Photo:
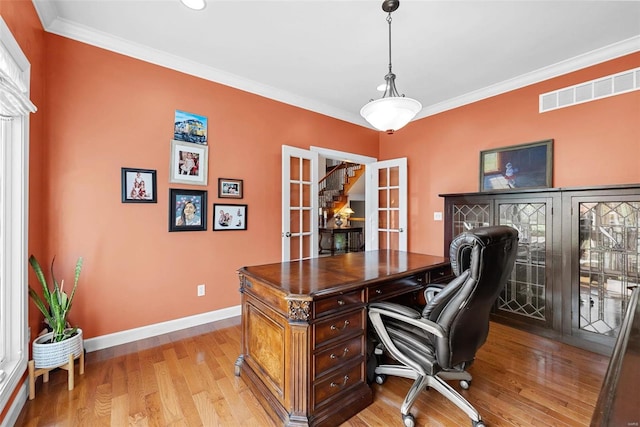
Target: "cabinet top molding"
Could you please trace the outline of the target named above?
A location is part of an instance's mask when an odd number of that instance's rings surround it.
[[[622,190],[627,189],[640,191],[640,183],[631,183],[627,184],[606,185],[596,186],[567,187],[547,188],[521,189],[493,191],[472,192],[452,193],[445,193],[439,194],[439,197],[453,197],[479,195],[485,196],[490,195],[524,194],[533,193],[565,192],[572,191],[588,191],[611,190]]]

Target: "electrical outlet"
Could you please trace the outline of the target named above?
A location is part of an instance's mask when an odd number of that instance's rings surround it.
[[[434,220],[437,221],[442,221],[443,217],[443,216],[442,212],[434,212]]]
[[[197,296],[204,296],[205,294],[205,284],[199,284],[197,287]]]

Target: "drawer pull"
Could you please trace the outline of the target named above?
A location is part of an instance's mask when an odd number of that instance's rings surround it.
[[[339,306],[341,306],[345,305],[345,301],[341,299],[340,298],[337,302]]]
[[[345,320],[343,325],[340,329],[344,330],[350,323],[349,320]],[[331,325],[330,329],[332,330],[336,330],[339,328],[335,325]]]
[[[333,387],[344,386],[348,383],[349,377],[348,375],[345,375],[343,379],[343,380],[342,384],[337,383],[333,382],[330,383],[330,387],[335,388]]]
[[[376,289],[375,293],[378,294],[382,294],[382,290],[380,289]]]
[[[331,359],[335,359],[339,357],[344,357],[348,354],[349,350],[349,348],[347,347],[345,347],[341,356],[337,356],[336,354],[332,353],[330,356]]]

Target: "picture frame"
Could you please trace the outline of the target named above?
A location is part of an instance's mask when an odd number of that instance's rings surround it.
[[[121,170],[121,203],[157,203],[157,187],[156,170],[124,167]]]
[[[170,168],[170,183],[177,183],[207,186],[208,155],[208,146],[175,140],[171,140]]]
[[[239,179],[222,178],[218,178],[218,198],[230,198],[243,199],[243,180]]]
[[[169,188],[169,232],[182,231],[204,231],[207,227],[207,191]]]
[[[207,117],[179,110],[175,110],[174,123],[174,139],[181,141],[200,144],[207,144],[208,136],[208,129],[207,131],[208,122]]]
[[[213,231],[247,230],[247,204],[217,204],[213,203]]]
[[[516,189],[539,188],[550,188],[552,184],[553,152],[553,139],[529,143],[481,151],[480,156],[479,183],[481,192],[492,191],[507,191]]]

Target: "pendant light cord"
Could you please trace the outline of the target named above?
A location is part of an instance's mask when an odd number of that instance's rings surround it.
[[[391,42],[391,24],[392,20],[391,16],[391,12],[389,12],[388,15],[387,19],[386,19],[388,23],[388,28],[389,48],[389,73],[392,73],[392,69]]]

